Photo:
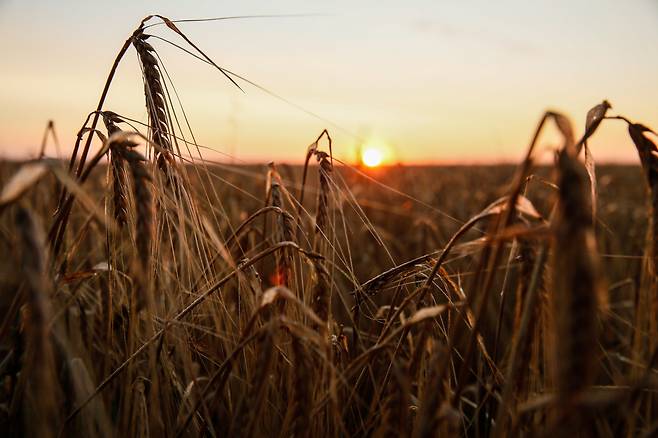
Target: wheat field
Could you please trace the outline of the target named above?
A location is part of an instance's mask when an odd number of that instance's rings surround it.
[[[554,109],[542,114],[523,160],[515,166],[390,166],[371,171],[333,156],[331,130],[320,133],[300,155],[305,165],[234,166],[204,158],[202,149],[180,136],[182,122],[148,32],[148,24],[159,20],[186,41],[188,53],[220,70],[236,87],[245,79],[217,66],[167,17],[148,16],[125,42],[113,65],[97,106],[80,130],[69,162],[46,158],[0,164],[0,318],[0,428],[3,436],[296,436],[458,436],[481,437],[532,436],[657,436],[658,432],[658,138],[650,128],[615,113],[608,101],[597,103],[575,123]],[[118,65],[129,50],[139,57],[148,123],[141,126],[106,107],[105,101]],[[626,147],[637,151],[637,166],[595,165],[587,143],[606,124],[626,124],[629,133]],[[556,129],[562,138],[551,164],[536,163],[535,150],[545,129]],[[51,122],[43,141],[55,132]]]

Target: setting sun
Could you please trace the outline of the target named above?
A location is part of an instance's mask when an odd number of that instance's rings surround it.
[[[378,166],[382,163],[383,159],[383,152],[379,149],[372,147],[368,147],[363,151],[362,156],[362,161],[366,166],[370,167],[374,167]]]

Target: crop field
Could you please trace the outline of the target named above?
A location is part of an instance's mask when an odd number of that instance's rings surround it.
[[[651,128],[617,114],[604,99],[575,122],[553,109],[542,114],[524,158],[517,164],[484,166],[371,166],[343,162],[333,155],[330,126],[298,153],[302,164],[237,165],[211,160],[184,138],[147,24],[158,19],[200,60],[213,65],[238,86],[244,79],[218,67],[166,17],[148,17],[130,36],[117,57],[98,105],[81,127],[69,161],[49,158],[0,162],[0,429],[2,436],[132,436],[359,437],[656,436],[658,432],[658,140]],[[140,126],[104,105],[116,69],[126,51],[135,52],[140,62],[148,122]],[[612,123],[628,126],[627,148],[638,156],[636,165],[594,164],[588,147],[601,127]],[[537,162],[535,152],[547,128],[560,136],[552,163]],[[50,124],[44,142],[54,133]]]

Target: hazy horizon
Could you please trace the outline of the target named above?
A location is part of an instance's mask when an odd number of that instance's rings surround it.
[[[0,21],[4,58],[0,78],[0,153],[1,157],[22,158],[36,155],[48,120],[54,121],[65,158],[86,115],[95,108],[109,69],[121,45],[145,15],[156,12],[174,19],[261,14],[309,14],[301,17],[259,18],[180,24],[181,29],[218,63],[294,103],[289,105],[243,82],[244,94],[215,70],[162,41],[152,41],[174,83],[197,142],[220,152],[204,151],[207,158],[251,162],[302,162],[307,147],[325,127],[332,133],[336,157],[353,161],[358,143],[373,144],[385,150],[387,162],[409,164],[515,162],[521,157],[544,109],[555,109],[569,115],[580,134],[587,110],[605,98],[613,104],[612,114],[621,114],[655,128],[658,124],[658,93],[653,83],[658,75],[658,63],[653,50],[658,32],[658,4],[648,0],[627,5],[605,0],[593,8],[585,2],[499,3],[439,4],[415,1],[414,5],[384,2],[313,4],[291,0],[277,3],[247,2],[236,4],[158,2],[158,6],[142,1],[103,4],[0,1]],[[121,64],[104,108],[146,122],[139,66],[132,47]],[[602,127],[590,144],[595,158],[601,162],[636,162],[636,154],[622,123],[612,122]],[[558,138],[547,135],[542,142],[544,156],[549,158]],[[177,41],[163,25],[150,29],[156,34]],[[314,117],[298,107],[320,116]]]

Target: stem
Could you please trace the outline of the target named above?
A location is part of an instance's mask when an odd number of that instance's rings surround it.
[[[125,42],[114,61],[104,87],[96,110],[93,117],[89,131],[80,159],[76,173],[78,179],[82,174],[92,141],[94,132],[99,120],[101,111],[107,96],[110,86],[120,62],[130,46],[134,37],[134,33]],[[59,251],[74,200],[74,194],[67,195],[63,193],[58,212],[49,232],[49,239],[51,242],[53,250],[53,256],[55,257]],[[77,157],[80,141],[83,136],[79,136],[74,148],[68,170],[72,170]],[[83,132],[89,118],[88,117],[80,132]]]

